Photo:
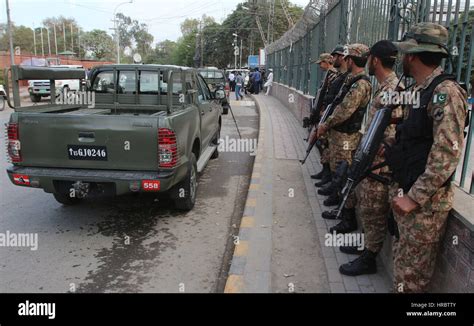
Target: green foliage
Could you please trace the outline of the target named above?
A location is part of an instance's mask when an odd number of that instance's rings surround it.
[[[116,17],[117,19],[117,26],[119,34],[120,40],[120,46],[121,52],[126,47],[134,48],[136,53],[137,52],[143,56],[141,57],[146,57],[153,51],[152,46],[154,39],[153,35],[148,32],[148,26],[121,13],[117,13]],[[130,57],[128,58],[124,58],[123,62],[132,61]]]
[[[172,57],[177,47],[177,43],[169,40],[164,40],[166,41],[159,42],[149,55],[144,59],[144,63],[149,64],[169,64],[174,63]]]
[[[14,48],[19,46],[22,52],[33,52],[33,30],[30,28],[22,25],[18,26],[13,25],[13,42]],[[0,24],[0,51],[9,51],[9,41],[6,24]]]
[[[267,38],[268,16],[268,6],[265,2],[256,6],[245,4],[245,6],[251,10],[246,10],[243,4],[238,4],[236,8],[221,24],[217,23],[210,17],[204,16],[201,20],[203,23],[203,62],[204,66],[215,66],[223,68],[234,64],[234,54],[233,45],[234,39],[233,32],[239,35],[236,46],[240,46],[240,39],[242,39],[243,47],[242,51],[243,63],[245,64],[247,56],[253,54],[258,54],[258,49],[264,47],[257,25],[255,14],[259,15],[265,35]],[[183,37],[178,40],[173,59],[172,64],[176,64],[195,65],[194,58],[198,59],[201,51],[200,46],[200,35],[196,36],[199,32],[200,24],[200,20],[194,19],[186,19],[181,25],[181,29]],[[289,28],[288,22],[281,5],[281,1],[285,4],[294,22],[295,22],[302,16],[303,10],[301,7],[291,4],[288,0],[277,0],[275,4],[275,15],[273,29],[273,37],[275,41],[282,36]]]
[[[86,33],[83,37],[83,43],[86,50],[92,52],[95,58],[99,60],[109,59],[113,57],[115,48],[115,45],[112,37],[102,30],[95,29]]]

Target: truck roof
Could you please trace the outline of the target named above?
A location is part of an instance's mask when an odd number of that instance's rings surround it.
[[[149,67],[156,68],[160,68],[164,70],[168,69],[181,70],[193,70],[194,68],[172,65],[149,64],[110,64],[108,65],[97,66],[93,68],[95,69],[99,69],[116,68],[145,68]]]

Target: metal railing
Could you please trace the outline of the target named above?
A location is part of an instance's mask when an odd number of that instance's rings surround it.
[[[325,1],[311,0],[306,7],[302,19],[280,39],[266,47],[267,67],[274,69],[274,80],[310,96],[315,96],[323,74],[315,63],[311,63],[322,53],[332,51],[337,44],[363,43],[369,46],[382,39],[399,40],[412,25],[419,22],[434,22],[444,25],[449,31],[448,47],[452,55],[452,60],[445,60],[443,64],[445,71],[455,74],[459,82],[471,87],[474,82],[473,64],[474,60],[474,3],[469,0],[329,0]],[[456,182],[466,191],[474,195],[473,169],[474,163],[472,144],[474,125],[473,106],[471,102],[469,109],[470,124],[465,143],[465,148],[459,168],[456,174]],[[474,95],[471,90],[471,100]]]

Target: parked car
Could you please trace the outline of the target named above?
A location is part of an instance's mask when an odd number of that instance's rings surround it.
[[[46,107],[39,112],[32,107],[16,107],[8,124],[8,155],[12,164],[6,169],[11,182],[17,186],[39,188],[54,195],[56,200],[65,205],[78,204],[83,198],[96,196],[146,192],[165,193],[169,195],[179,210],[190,210],[195,206],[198,174],[204,169],[210,159],[218,157],[218,145],[222,123],[220,101],[226,96],[222,90],[211,91],[203,78],[195,69],[172,66],[154,65],[109,65],[95,68],[91,72],[89,91],[95,92],[95,107],[90,109],[85,105],[53,105]],[[55,68],[31,69],[14,66],[25,79],[52,79],[65,80],[82,78],[80,70]]]
[[[48,97],[51,95],[50,86],[50,80],[29,80],[28,83],[28,89],[31,101],[35,103],[40,102],[43,97]],[[87,77],[85,72],[83,80],[56,80],[55,83],[56,92],[56,96],[59,96],[60,94],[72,91],[78,91],[82,89],[85,84],[85,81]],[[51,65],[50,68],[71,69],[84,69],[81,65]]]
[[[218,69],[213,67],[208,68],[198,68],[199,73],[204,79],[207,83],[211,90],[214,91],[220,89],[224,90],[226,95],[224,99],[221,100],[221,104],[223,109],[223,113],[221,114],[227,115],[230,107],[230,100],[229,102],[230,94],[230,88],[229,83],[225,76],[224,71]]]

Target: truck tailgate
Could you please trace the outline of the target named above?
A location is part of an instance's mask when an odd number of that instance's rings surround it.
[[[33,114],[23,113],[18,116],[22,161],[22,166],[70,168],[120,170],[141,170],[154,171],[158,170],[158,141],[157,137],[158,123],[158,117],[143,116],[105,115],[41,114]]]

